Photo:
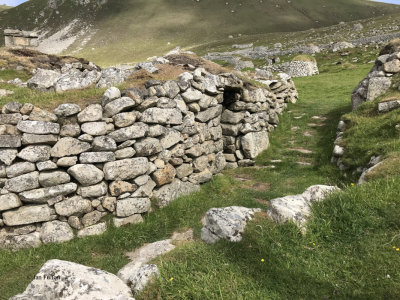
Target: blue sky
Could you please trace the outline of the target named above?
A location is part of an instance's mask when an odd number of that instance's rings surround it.
[[[28,1],[26,0],[0,0],[0,4],[5,4],[11,6],[16,6],[22,3]]]
[[[377,2],[382,2],[396,4],[400,4],[400,0],[373,0]]]

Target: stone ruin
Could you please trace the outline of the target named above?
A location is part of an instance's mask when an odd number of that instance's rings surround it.
[[[37,33],[32,31],[26,31],[14,29],[5,29],[4,32],[5,41],[5,45],[6,47],[15,48],[27,48],[34,49],[38,47],[39,45],[38,39],[39,37]]]
[[[199,67],[195,71],[182,73],[176,81],[148,81],[143,88],[131,88],[122,92],[114,86],[108,89],[101,100],[101,104],[92,104],[83,109],[76,104],[61,104],[52,113],[29,104],[9,103],[2,108],[0,118],[0,248],[15,248],[36,247],[43,243],[62,242],[74,238],[76,228],[78,237],[103,233],[108,224],[101,220],[107,214],[113,214],[113,222],[116,227],[142,221],[142,215],[150,211],[153,198],[160,207],[165,206],[176,197],[198,190],[200,184],[210,181],[214,175],[226,168],[253,165],[255,157],[269,146],[268,133],[276,127],[279,121],[278,116],[288,104],[296,102],[298,96],[294,84],[290,78],[269,81],[265,88],[256,87],[229,73],[214,75]]]
[[[361,105],[366,102],[371,102],[386,94],[391,88],[400,90],[397,82],[393,77],[400,73],[400,49],[399,40],[394,40],[384,47],[381,51],[379,56],[376,60],[374,65],[368,74],[357,86],[353,91],[351,99],[352,105],[352,109],[355,110]],[[331,160],[333,164],[337,165],[340,170],[344,172],[349,170],[349,167],[343,162],[342,157],[344,156],[346,149],[343,143],[343,137],[349,125],[346,121],[342,120],[338,124],[336,140],[334,142],[333,156]],[[394,96],[387,99],[382,99],[376,106],[376,113],[383,114],[400,108],[400,99]],[[361,174],[358,184],[365,183],[365,179],[366,175],[380,164],[382,157],[377,155],[371,157],[370,162],[365,166],[359,166],[356,172]]]
[[[265,67],[264,70],[274,73],[278,73],[280,72],[285,73],[292,77],[304,77],[311,76],[319,74],[319,70],[316,61],[293,60],[294,61],[277,64],[273,64]]]

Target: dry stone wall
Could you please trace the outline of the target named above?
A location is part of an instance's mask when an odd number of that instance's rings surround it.
[[[118,226],[142,221],[142,215],[150,211],[152,198],[156,199],[159,206],[165,206],[176,197],[198,190],[200,184],[205,183],[225,168],[252,165],[256,156],[269,146],[268,133],[278,125],[278,116],[289,102],[296,102],[297,92],[291,79],[269,81],[269,89],[255,87],[244,82],[232,74],[213,75],[200,68],[194,71],[181,74],[176,81],[148,81],[143,89],[133,88],[122,92],[114,86],[108,89],[101,100],[101,104],[92,104],[83,109],[75,104],[61,104],[52,113],[29,104],[9,103],[3,107],[0,119],[0,246],[13,248],[34,247],[43,243],[62,242],[78,237],[100,233],[106,230],[106,223],[101,220],[107,214],[114,214],[113,225]]]

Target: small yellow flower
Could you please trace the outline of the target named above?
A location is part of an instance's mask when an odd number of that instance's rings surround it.
[[[396,246],[391,247],[394,249],[396,249]]]
[[[313,243],[313,246],[316,246],[316,243]]]
[[[396,251],[400,251],[400,248],[396,248]]]
[[[261,262],[264,263],[266,261],[263,259],[261,259]]]
[[[356,185],[353,183],[351,183],[352,188],[354,186]]]
[[[169,280],[169,281],[173,281],[174,279],[172,276]]]

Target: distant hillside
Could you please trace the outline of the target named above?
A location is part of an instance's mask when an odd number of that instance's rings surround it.
[[[6,10],[13,8],[10,6],[4,5],[0,5],[0,12]]]
[[[240,0],[31,0],[19,6],[0,13],[0,29],[8,28],[35,29],[40,30],[45,39],[41,49],[50,52],[59,52],[67,48],[67,52],[82,56],[104,64],[144,59],[149,56],[163,53],[177,46],[187,46],[234,36],[286,31],[295,31],[336,24],[342,21],[350,21],[399,11],[398,7],[364,0]]]

